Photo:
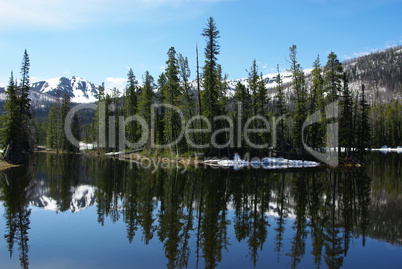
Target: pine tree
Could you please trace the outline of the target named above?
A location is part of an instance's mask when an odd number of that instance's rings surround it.
[[[313,64],[313,69],[311,73],[311,86],[309,100],[309,114],[311,115],[315,113],[319,110],[323,113],[324,106],[323,85],[322,69],[319,56],[318,55]],[[307,140],[309,145],[311,145],[314,149],[323,146],[324,130],[324,124],[325,126],[324,120],[322,120],[309,126]]]
[[[254,59],[250,70],[248,73],[248,81],[249,91],[251,95],[251,101],[252,115],[250,116],[254,117],[257,116],[257,101],[258,95],[257,97],[258,85],[259,78],[258,71],[258,67],[256,63],[256,60]],[[254,132],[254,137],[253,141],[255,144],[259,144],[258,139],[258,134]],[[252,126],[254,130],[255,129],[257,128],[257,121],[253,120]]]
[[[18,105],[17,90],[17,86],[14,80],[13,72],[11,72],[9,83],[6,89],[6,100],[4,106],[5,113],[4,120],[4,125],[2,131],[2,138],[3,146],[9,145],[13,139],[17,136],[18,128]]]
[[[183,93],[180,102],[180,106],[181,110],[184,114],[185,120],[186,122],[193,117],[196,113],[195,109],[194,96],[191,85],[189,81],[191,73],[188,62],[188,58],[179,53],[178,56],[179,75],[180,75],[183,91]],[[192,135],[193,142],[197,143],[197,138],[194,132]],[[190,128],[193,129],[195,128],[195,124],[192,120]]]
[[[370,147],[370,130],[368,114],[369,106],[365,98],[365,86],[363,83],[362,87],[361,96],[359,104],[360,111],[359,112],[359,117],[357,129],[357,157],[359,162],[363,162],[365,161],[364,154],[366,151],[366,149]]]
[[[333,51],[328,55],[328,59],[326,64],[324,67],[324,90],[327,95],[327,103],[335,102],[338,98],[342,89],[343,68],[342,63],[338,60],[337,56]]]
[[[47,147],[52,149],[57,150],[59,149],[59,146],[57,142],[58,140],[58,134],[60,129],[58,128],[57,124],[59,115],[58,110],[59,112],[58,105],[56,104],[51,107],[48,116],[47,128],[46,137],[46,145]]]
[[[259,79],[257,87],[257,96],[256,100],[257,111],[257,115],[265,116],[268,112],[268,104],[270,100],[269,101],[268,93],[268,89],[266,88],[266,84],[262,74],[261,72]]]
[[[73,116],[71,126],[73,136],[79,141],[81,140],[80,120],[78,113],[75,113]],[[79,152],[79,148],[68,142],[68,146],[67,151],[71,153],[74,152]]]
[[[289,49],[290,63],[291,65],[289,70],[292,75],[292,86],[295,93],[295,113],[294,117],[293,140],[294,146],[298,153],[302,153],[303,146],[301,132],[302,134],[302,126],[307,116],[307,110],[306,106],[307,92],[305,82],[305,76],[303,71],[300,65],[297,61],[297,49],[296,45],[292,45]]]
[[[335,102],[338,101],[340,94],[342,90],[343,66],[338,59],[336,53],[332,52],[328,55],[328,59],[326,64],[324,67],[323,75],[324,79],[324,92],[326,95],[326,104],[332,103],[332,107],[333,115],[331,115],[331,118],[334,118],[338,115],[335,115]],[[330,136],[337,137],[335,133]],[[337,132],[336,128],[334,128],[333,132]],[[339,150],[334,148],[334,151]],[[328,114],[327,117],[328,119]]]
[[[107,147],[108,139],[108,132],[105,130],[108,130],[108,123],[106,115],[107,113],[106,111],[102,111],[101,107],[106,104],[105,103],[105,90],[104,83],[102,83],[102,84],[98,86],[97,107],[97,108],[95,116],[95,124],[93,129],[95,134],[94,134],[96,138],[97,148],[98,154],[102,149]]]
[[[14,101],[16,105],[15,109],[8,110],[9,114],[10,124],[7,128],[16,128],[16,136],[7,140],[10,140],[5,153],[4,159],[12,163],[23,163],[27,161],[28,154],[32,152],[34,139],[32,131],[33,127],[32,116],[30,109],[29,88],[30,90],[29,69],[30,65],[29,56],[25,49],[23,57],[21,71],[22,78],[19,86],[15,88],[15,95],[11,87],[8,95],[9,104]],[[15,133],[11,130],[3,130],[6,134]],[[14,119],[17,119],[17,124],[14,126]],[[11,82],[9,86],[12,86]]]
[[[347,74],[344,72],[343,81],[343,88],[340,103],[341,113],[340,111],[339,128],[340,128],[339,135],[340,142],[338,147],[344,147],[345,149],[345,158],[351,158],[351,152],[353,144],[354,137],[353,122],[353,115],[352,110],[353,106],[351,93],[348,84]],[[338,148],[339,158],[340,156],[341,148]]]
[[[29,74],[30,64],[29,55],[25,49],[24,53],[21,70],[21,77],[22,75],[21,83],[19,89],[19,101],[20,109],[19,130],[17,136],[17,141],[19,141],[20,150],[30,153],[33,149],[31,133],[31,122],[32,116],[30,108],[30,100],[29,96],[30,82]]]
[[[156,126],[155,125],[156,131],[155,129],[156,135],[155,133],[157,145],[158,144],[166,144],[164,139],[165,129],[164,131],[164,126],[165,108],[163,107],[159,107],[157,115]],[[162,72],[159,77],[157,82],[158,88],[157,101],[161,104],[165,103],[165,93],[167,82],[167,78],[165,72]]]
[[[268,106],[269,102],[268,91],[266,87],[265,81],[262,74],[261,72],[258,82],[257,87],[257,96],[256,100],[257,111],[256,109],[257,115],[261,116],[265,118],[268,118]],[[270,135],[266,133],[259,133],[259,139],[265,143],[270,140]],[[260,121],[258,121],[257,126],[257,128],[262,128],[260,129],[268,128]]]
[[[246,123],[248,118],[250,117],[252,113],[251,106],[251,96],[247,87],[240,82],[238,82],[235,87],[234,100],[237,104],[237,108],[238,108],[235,112],[234,118],[239,119],[236,123],[236,129],[238,130],[242,130]],[[242,137],[237,137],[236,141],[243,141],[244,139],[244,133],[242,132],[238,132],[241,136]],[[238,142],[238,146],[240,146],[239,144]]]
[[[209,17],[206,27],[203,29],[202,36],[204,36],[206,40],[205,57],[205,64],[203,68],[203,86],[204,90],[202,94],[203,114],[209,121],[212,126],[212,133],[217,129],[216,123],[212,120],[215,116],[222,115],[223,110],[221,106],[220,99],[223,95],[220,91],[219,82],[220,84],[220,79],[218,71],[217,55],[219,55],[220,46],[218,42],[220,36],[213,18]]]
[[[128,77],[127,82],[125,100],[125,114],[126,118],[137,114],[137,110],[138,88],[138,82],[136,78],[132,69],[130,68],[128,73],[127,76]],[[138,128],[137,124],[133,121],[127,124],[126,129],[126,136],[128,141],[132,143],[133,143],[137,140],[138,136],[136,132]]]
[[[276,102],[276,106],[275,104],[276,110],[276,116],[279,117],[286,116],[287,111],[286,107],[284,91],[282,83],[283,83],[282,77],[280,73],[279,65],[277,65],[277,76],[275,77],[276,87],[276,97],[275,95]],[[282,156],[284,156],[285,150],[285,125],[284,120],[280,120],[277,128],[279,129],[279,135],[276,142],[279,142],[281,146],[281,152]]]
[[[154,80],[153,78],[148,71],[146,71],[143,79],[144,83],[144,85],[142,86],[140,94],[138,100],[138,115],[142,117],[144,119],[148,126],[151,126],[151,107],[153,99]],[[151,134],[154,130],[150,129],[148,134],[147,134],[146,138],[147,143],[145,145],[145,149],[149,155],[151,148]],[[142,134],[146,130],[141,130]]]
[[[178,63],[176,56],[176,52],[173,46],[168,50],[168,60],[166,61],[167,67],[165,72],[167,80],[165,87],[164,94],[164,104],[171,105],[177,107],[180,105],[180,98],[181,92],[180,81],[178,76],[179,72]],[[179,135],[179,132],[181,128],[181,123],[179,115],[174,110],[170,109],[166,109],[164,115],[164,139],[167,143],[171,143],[176,140]],[[179,152],[177,143],[175,144],[177,156]],[[171,153],[172,152],[173,148],[170,148]]]

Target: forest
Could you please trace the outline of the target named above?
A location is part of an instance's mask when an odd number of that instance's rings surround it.
[[[289,65],[287,69],[291,76],[291,82],[285,84],[278,65],[274,89],[267,89],[265,80],[254,58],[248,70],[248,84],[237,83],[233,96],[228,94],[228,78],[218,60],[221,48],[219,42],[220,34],[212,16],[200,33],[205,39],[204,62],[200,64],[198,49],[196,47],[196,80],[190,80],[191,72],[187,57],[177,52],[173,46],[167,50],[166,70],[155,78],[147,71],[142,75],[142,86],[131,68],[127,75],[127,85],[122,95],[117,88],[108,93],[103,83],[98,89],[97,111],[79,113],[73,118],[72,127],[74,137],[87,143],[94,143],[97,153],[121,150],[120,145],[132,145],[124,150],[136,150],[147,156],[181,156],[192,157],[199,155],[219,157],[248,152],[256,156],[266,156],[273,153],[278,156],[295,156],[299,158],[309,158],[304,145],[321,152],[327,151],[326,143],[332,138],[328,136],[327,126],[336,122],[339,130],[335,137],[339,140],[336,151],[343,162],[364,163],[364,154],[367,149],[385,146],[396,147],[402,145],[402,103],[401,99],[402,83],[402,48],[397,47],[341,63],[334,51],[329,53],[324,64],[318,55],[312,64],[313,70],[307,74],[298,61],[297,45],[289,46]],[[64,133],[64,119],[72,106],[68,95],[59,96],[47,115],[34,116],[29,99],[29,56],[25,50],[22,66],[20,83],[11,75],[6,91],[6,98],[1,119],[1,144],[5,150],[4,159],[13,163],[24,162],[24,156],[33,151],[35,146],[42,145],[57,151],[77,152],[77,148],[70,144]],[[338,114],[330,118],[325,112],[330,104],[339,107]],[[313,119],[312,124],[305,126],[306,121]],[[140,120],[124,120],[134,116]],[[192,131],[183,136],[183,129]],[[145,133],[144,124],[151,127]],[[249,127],[249,132],[239,131],[244,129]],[[160,148],[154,145],[167,145]]]

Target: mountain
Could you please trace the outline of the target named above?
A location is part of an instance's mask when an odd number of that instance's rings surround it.
[[[37,82],[31,84],[31,91],[46,94],[52,98],[56,98],[58,93],[61,98],[64,93],[71,97],[71,102],[76,103],[89,103],[97,101],[98,85],[81,78],[77,76],[73,76],[72,78],[60,77]]]
[[[65,92],[69,96],[72,103],[91,103],[97,101],[98,85],[76,76],[71,77],[73,78],[60,77],[37,82],[31,83],[30,93],[31,105],[35,110],[42,109],[48,110],[49,107],[55,103],[57,99],[57,94],[61,98]],[[0,103],[1,107],[0,112],[2,112],[3,104],[6,98],[5,88],[0,87]],[[107,93],[110,90],[106,90]]]

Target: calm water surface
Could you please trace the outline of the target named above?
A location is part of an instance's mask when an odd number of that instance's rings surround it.
[[[402,268],[402,153],[383,154],[378,152],[368,155],[369,166],[361,168],[271,170],[244,169],[240,170],[204,168],[192,169],[165,167],[144,169],[133,163],[111,159],[68,155],[36,154],[29,167],[15,168],[0,173],[0,268],[341,268]]]

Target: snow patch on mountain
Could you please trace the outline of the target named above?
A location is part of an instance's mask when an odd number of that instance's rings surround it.
[[[71,102],[76,103],[91,103],[97,100],[98,91],[97,90],[99,86],[95,84],[77,76],[73,76],[70,80],[70,78],[62,77],[54,78],[43,81],[32,83],[31,88],[34,91],[47,94],[54,97],[61,97],[65,92],[70,98]]]

